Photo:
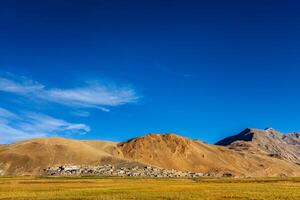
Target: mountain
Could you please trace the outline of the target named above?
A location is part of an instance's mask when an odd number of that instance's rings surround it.
[[[264,176],[300,176],[300,166],[296,164],[296,157],[287,156],[283,158],[272,155],[264,149],[271,149],[271,144],[267,147],[261,145],[275,141],[278,143],[272,143],[274,149],[282,149],[281,142],[277,141],[279,139],[295,147],[299,144],[299,135],[295,133],[293,134],[283,135],[279,133],[270,134],[271,130],[260,131],[255,129],[247,129],[240,134],[225,139],[219,142],[218,145],[210,145],[197,140],[193,140],[174,134],[150,134],[135,138],[126,142],[92,141],[66,139],[62,138],[46,138],[34,139],[0,146],[0,174],[5,175],[38,175],[41,170],[50,166],[61,165],[96,165],[111,164],[119,166],[144,166],[149,165],[169,169],[174,169],[182,171],[204,172],[213,175],[221,175],[225,173],[229,173],[239,176],[249,176],[253,177]],[[261,136],[266,132],[267,136]]]
[[[300,174],[300,167],[295,164],[261,154],[253,154],[235,151],[225,147],[207,144],[197,140],[192,140],[173,134],[149,134],[123,143],[119,143],[118,146],[122,152],[125,158],[139,162],[146,163],[156,166],[184,171],[188,171],[203,172],[212,174],[229,173],[242,176],[276,176],[283,175],[292,176]]]
[[[82,165],[89,164],[91,165],[113,163],[111,164],[120,164],[127,165],[131,163],[138,165],[135,163],[122,159],[122,155],[115,142],[99,141],[84,141],[59,138],[41,138],[39,139],[34,139],[15,143],[15,144],[0,146],[0,174],[5,175],[17,175],[38,174],[40,170],[51,166],[64,164],[75,165]]]
[[[229,147],[230,149],[239,150],[249,151],[253,153],[262,153],[271,157],[275,157],[279,159],[283,159],[287,161],[293,162],[300,165],[300,133],[295,133],[283,134],[271,128],[263,130],[255,129],[251,129],[247,128],[239,134],[234,136],[228,137],[216,143],[217,145],[221,145]]]

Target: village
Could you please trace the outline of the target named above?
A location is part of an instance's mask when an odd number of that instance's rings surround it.
[[[172,169],[172,170],[153,167],[152,166],[138,167],[139,166],[131,167],[127,167],[129,168],[123,167],[117,168],[111,165],[93,166],[80,166],[75,165],[71,166],[63,166],[49,167],[43,170],[42,174],[46,176],[105,176],[128,177],[140,177],[163,178],[194,178],[206,176],[209,176],[209,174],[189,172],[183,172]]]

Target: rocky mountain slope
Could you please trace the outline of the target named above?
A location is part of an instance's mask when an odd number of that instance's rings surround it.
[[[238,150],[249,151],[253,153],[261,153],[271,157],[275,157],[279,159],[283,159],[300,165],[300,133],[295,133],[283,134],[271,128],[263,130],[255,129],[246,129],[237,135],[226,138],[216,143],[217,145],[221,145],[229,147],[231,149]]]
[[[42,169],[53,166],[62,165],[99,165],[110,164],[121,167],[142,166],[150,165],[158,168],[173,169],[181,171],[189,171],[217,175],[229,173],[239,176],[300,176],[300,166],[297,164],[299,157],[296,149],[299,148],[299,134],[293,134],[283,135],[273,130],[264,130],[248,129],[236,136],[227,138],[219,142],[218,145],[210,145],[197,140],[193,140],[173,134],[150,134],[120,143],[104,141],[85,141],[57,138],[43,138],[24,141],[13,144],[0,146],[0,175],[36,175],[40,173]],[[286,152],[284,146],[288,144],[290,146]]]

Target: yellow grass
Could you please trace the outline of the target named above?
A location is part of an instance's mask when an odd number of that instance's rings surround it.
[[[182,200],[193,199],[204,199],[208,200],[217,199],[245,199],[249,200],[254,199],[270,199],[295,200],[300,199],[300,178],[284,179],[209,179],[187,180],[153,179],[133,179],[111,178],[41,178],[23,177],[21,178],[0,178],[0,199],[70,199],[74,200],[79,199],[98,199],[102,200],[127,199],[163,199],[167,200],[176,199]]]

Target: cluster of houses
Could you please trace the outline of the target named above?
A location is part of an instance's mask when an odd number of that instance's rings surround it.
[[[138,166],[125,168],[125,167],[116,168],[111,165],[103,165],[101,166],[63,166],[49,167],[43,170],[43,175],[50,176],[106,176],[129,177],[137,177],[170,178],[195,178],[200,177],[207,176],[207,174],[201,173],[187,172],[183,172],[175,170],[156,168],[151,166],[139,167]]]

